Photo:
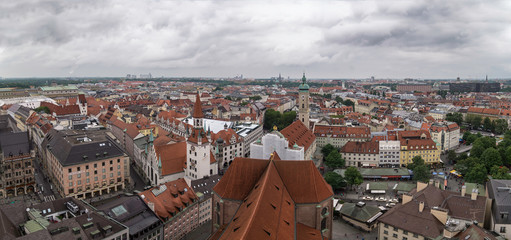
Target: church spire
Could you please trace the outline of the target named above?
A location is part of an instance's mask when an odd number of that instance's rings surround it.
[[[195,118],[204,118],[204,114],[203,113],[200,99],[199,92],[197,92],[196,96],[196,100],[194,106],[192,117]]]

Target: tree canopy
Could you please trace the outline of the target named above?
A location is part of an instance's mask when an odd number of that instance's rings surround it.
[[[265,112],[263,123],[263,128],[266,130],[270,130],[275,126],[277,126],[279,130],[283,129],[291,124],[296,118],[296,112],[294,111],[284,112],[286,113],[282,114],[278,111],[272,110],[274,109],[270,109]]]
[[[355,185],[355,186],[359,185],[363,182],[363,178],[361,174],[358,170],[358,169],[352,166],[351,166],[347,168],[345,172],[345,178],[346,182],[352,186]]]
[[[345,165],[345,161],[342,157],[340,153],[336,150],[334,150],[329,153],[325,159],[325,163],[328,167],[333,168],[337,168],[344,167]]]
[[[333,189],[336,190],[346,186],[346,183],[343,177],[340,175],[332,171],[331,172],[327,172],[324,177],[325,181],[332,186]]]
[[[430,179],[430,175],[429,166],[425,164],[425,163],[421,156],[416,156],[412,159],[412,163],[408,165],[408,168],[412,170],[413,172],[413,179],[417,181],[426,182]]]

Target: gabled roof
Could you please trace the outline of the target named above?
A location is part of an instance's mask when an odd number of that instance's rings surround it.
[[[287,127],[281,130],[280,132],[285,136],[289,143],[289,147],[292,148],[295,144],[295,143],[299,146],[303,146],[306,152],[315,140],[315,136],[312,131],[307,128],[300,120],[297,120]]]
[[[78,105],[73,105],[59,106],[51,103],[45,102],[41,102],[40,106],[43,107],[48,107],[48,108],[52,114],[54,113],[59,116],[66,115],[76,114],[80,114],[81,113],[80,109]]]
[[[275,166],[270,163],[267,168],[238,209],[232,220],[225,229],[219,239],[293,239],[294,236],[295,206]]]
[[[213,189],[220,197],[243,201],[230,222],[220,227],[209,239],[293,239],[308,240],[323,239],[320,231],[297,222],[295,218],[295,204],[302,203],[317,204],[332,197],[333,193],[330,187],[321,176],[312,161],[287,161],[241,158],[236,158],[220,181]]]

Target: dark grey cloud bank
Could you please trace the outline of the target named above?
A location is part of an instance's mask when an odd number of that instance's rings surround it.
[[[260,1],[177,1],[99,0],[25,1],[0,1],[0,76],[7,77],[40,76],[123,76],[129,73],[151,73],[155,76],[232,76],[240,74],[251,77],[269,77],[282,72],[284,76],[298,77],[303,69],[309,76],[321,78],[352,77],[395,77],[441,78],[450,77],[478,78],[487,74],[494,77],[511,77],[511,3],[507,1]]]

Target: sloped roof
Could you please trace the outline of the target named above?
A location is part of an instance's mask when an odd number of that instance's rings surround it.
[[[292,148],[295,144],[295,143],[299,146],[303,146],[306,152],[315,140],[315,136],[299,119],[291,124],[287,127],[281,130],[280,132],[285,136],[289,143],[289,147]]]
[[[318,203],[332,196],[333,192],[330,185],[326,182],[317,169],[313,161],[292,161],[285,160],[287,161],[271,161],[277,168],[280,175],[295,203]]]
[[[186,159],[187,155],[186,150],[186,142],[177,142],[179,143],[170,144],[166,145],[154,146],[158,162],[161,158],[162,170],[162,176],[183,172],[186,167]]]
[[[242,200],[249,194],[256,182],[257,182],[268,165],[269,161],[261,159],[241,158],[236,158],[229,167],[225,174],[220,181],[213,189],[221,198],[237,200]]]
[[[204,118],[204,115],[202,109],[200,97],[198,93],[197,93],[192,116],[194,118]]]
[[[143,197],[144,202],[149,203],[149,202],[154,203],[154,211],[159,218],[165,221],[165,218],[170,218],[174,215],[183,210],[186,206],[186,204],[190,204],[198,199],[198,198],[192,189],[187,184],[183,178],[181,178],[174,181],[168,182],[138,194]],[[156,196],[152,190],[157,189],[162,192]],[[161,186],[166,185],[163,187]]]
[[[79,114],[81,113],[80,109],[78,105],[73,105],[59,106],[51,103],[45,102],[41,102],[40,106],[43,107],[48,107],[51,113],[54,113],[59,116],[64,115]]]
[[[295,206],[274,165],[270,163],[266,170],[238,209],[232,220],[225,229],[219,239],[266,239],[270,238],[279,239],[293,239],[294,233]]]
[[[377,206],[369,205],[359,206],[355,203],[344,203],[340,211],[341,214],[357,220],[362,222],[366,222],[381,211]]]

